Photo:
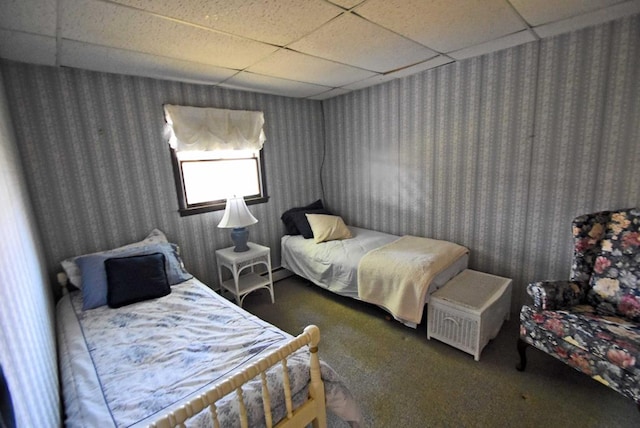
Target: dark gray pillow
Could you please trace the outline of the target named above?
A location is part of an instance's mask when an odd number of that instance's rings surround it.
[[[116,308],[138,302],[168,295],[171,291],[165,268],[165,256],[161,253],[107,259],[104,263],[107,279],[107,303],[109,307]]]
[[[289,235],[300,235],[301,233],[296,226],[295,221],[295,213],[302,211],[302,212],[310,210],[324,209],[323,201],[320,199],[306,206],[302,207],[295,207],[288,210],[284,212],[281,218],[285,226],[285,233]]]

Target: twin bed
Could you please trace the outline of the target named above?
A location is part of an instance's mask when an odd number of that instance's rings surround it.
[[[185,426],[204,427],[266,426],[299,427],[311,424],[315,427],[326,426],[326,408],[353,427],[362,426],[362,415],[351,393],[331,367],[318,359],[319,330],[312,325],[295,338],[229,302],[185,271],[176,246],[168,242],[162,232],[154,230],[145,240],[112,250],[68,259],[62,262],[65,273],[58,278],[81,289],[63,295],[57,306],[58,342],[66,426],[161,427]],[[424,306],[432,293],[467,267],[469,250],[452,243],[413,237],[403,237],[342,225],[342,239],[330,238],[323,242],[297,235],[282,236],[282,266],[294,273],[337,294],[367,301],[384,307],[400,321],[412,327],[420,322]]]
[[[61,378],[65,409],[65,425],[71,427],[98,426],[102,427],[183,426],[211,427],[264,426],[326,426],[325,408],[353,426],[360,426],[362,420],[358,407],[350,392],[333,369],[319,359],[317,352],[319,332],[316,326],[309,326],[296,338],[256,317],[223,298],[183,270],[177,254],[161,232],[155,230],[146,240],[111,251],[67,260],[63,263],[66,273],[61,279],[68,278],[82,289],[65,294],[56,307]],[[117,299],[117,269],[113,270],[112,261],[128,263],[133,259],[136,272],[128,272],[126,277],[134,279],[123,285],[128,289],[150,289],[137,275],[155,276],[148,269],[148,263],[164,260],[158,267],[162,274],[174,269],[169,281],[169,292],[158,297],[133,296],[127,300]],[[91,277],[98,283],[106,278],[109,304],[88,303],[92,285],[84,280]],[[100,263],[93,265],[87,261],[102,261],[105,271],[100,271]],[[90,271],[98,266],[98,274]]]
[[[424,307],[428,302],[431,295],[468,266],[468,252],[466,248],[450,242],[414,237],[403,237],[361,228],[349,226],[351,237],[318,243],[301,235],[286,235],[281,238],[282,267],[321,287],[343,296],[365,301],[383,307],[400,322],[414,328],[421,322]]]

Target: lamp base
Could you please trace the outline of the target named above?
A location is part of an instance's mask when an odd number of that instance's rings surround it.
[[[245,226],[241,228],[233,228],[230,235],[233,243],[234,243],[235,247],[233,251],[236,252],[245,252],[250,250],[247,244],[248,239],[249,235],[249,232]]]

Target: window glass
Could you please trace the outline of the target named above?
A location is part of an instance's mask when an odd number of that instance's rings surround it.
[[[244,151],[190,152],[176,152],[172,150],[173,163],[181,215],[186,215],[215,210],[224,209],[226,198],[233,195],[245,197],[247,204],[262,202],[266,202],[267,198],[263,164],[261,157],[261,152]]]

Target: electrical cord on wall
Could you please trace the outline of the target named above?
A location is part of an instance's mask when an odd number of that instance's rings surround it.
[[[323,176],[323,171],[325,162],[326,154],[326,145],[327,141],[326,134],[326,127],[324,107],[324,100],[320,103],[321,109],[322,130],[323,134],[322,136],[323,144],[323,153],[320,168],[320,181],[322,200],[326,203],[324,187]]]

